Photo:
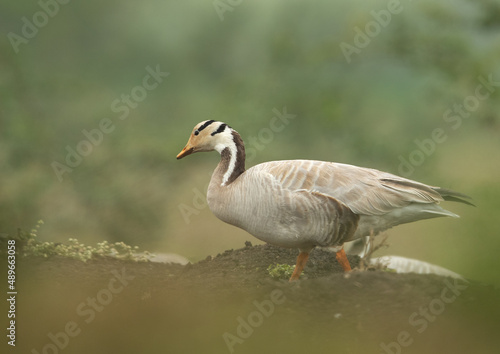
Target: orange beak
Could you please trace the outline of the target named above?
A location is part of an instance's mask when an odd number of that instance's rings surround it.
[[[188,143],[177,156],[177,159],[180,159],[193,153],[194,151],[194,147],[191,146],[189,142]]]

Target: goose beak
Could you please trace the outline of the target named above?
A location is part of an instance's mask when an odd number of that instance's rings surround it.
[[[177,159],[180,159],[193,153],[194,151],[194,147],[190,146],[190,144],[188,143],[177,156]]]

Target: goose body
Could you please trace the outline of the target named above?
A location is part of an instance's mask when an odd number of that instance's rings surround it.
[[[239,134],[225,123],[209,120],[196,125],[186,146],[176,158],[181,158],[195,152],[217,150],[221,155],[221,160],[213,174],[208,188],[207,199],[209,208],[222,221],[243,229],[262,241],[282,247],[296,248],[300,250],[296,268],[291,280],[297,279],[305,264],[309,253],[316,246],[329,247],[337,252],[337,258],[346,271],[350,267],[342,247],[344,243],[369,235],[378,233],[397,225],[424,219],[445,216],[458,217],[457,215],[442,208],[438,205],[443,199],[468,203],[465,195],[437,187],[430,186],[391,174],[372,169],[337,163],[311,160],[291,160],[266,162],[246,170],[244,144]]]

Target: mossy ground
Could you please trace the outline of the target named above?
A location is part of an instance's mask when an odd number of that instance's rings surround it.
[[[85,262],[65,257],[31,257],[18,259],[17,287],[18,291],[17,316],[18,336],[15,352],[31,353],[33,348],[41,353],[52,342],[48,334],[58,335],[70,323],[74,323],[79,331],[59,353],[230,353],[232,349],[237,353],[384,353],[381,345],[386,344],[395,351],[398,339],[407,346],[401,346],[401,353],[495,353],[500,343],[498,335],[500,312],[498,303],[499,291],[490,286],[459,282],[433,275],[397,274],[381,271],[353,272],[345,276],[331,253],[317,249],[313,251],[300,281],[293,283],[272,278],[266,269],[272,264],[294,264],[297,251],[267,246],[251,246],[247,243],[244,248],[229,251],[186,266],[131,261],[100,257]],[[357,265],[358,257],[349,257],[353,266]],[[256,325],[247,327],[241,323]]]

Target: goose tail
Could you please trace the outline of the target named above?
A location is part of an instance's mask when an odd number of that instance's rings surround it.
[[[432,189],[439,193],[444,200],[447,201],[459,202],[465,204],[473,206],[475,206],[472,202],[468,201],[473,198],[471,198],[471,197],[461,193],[448,189],[437,187],[433,187]]]

